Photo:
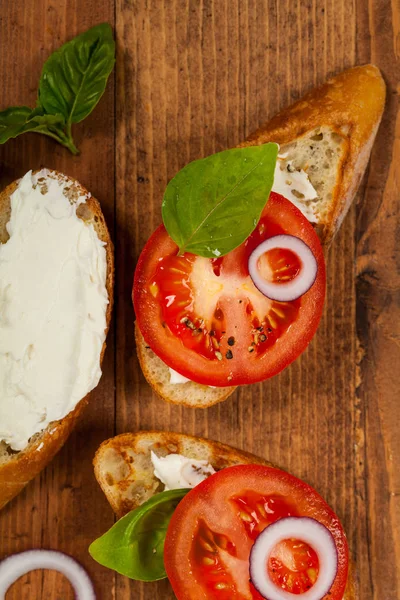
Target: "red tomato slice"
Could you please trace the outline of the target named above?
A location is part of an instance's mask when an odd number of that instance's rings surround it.
[[[178,257],[178,248],[161,225],[145,245],[138,262],[134,279],[133,299],[139,327],[147,344],[170,367],[192,380],[207,385],[219,386],[248,384],[265,380],[281,371],[304,351],[316,331],[322,312],[325,293],[325,266],[322,249],[318,237],[310,223],[292,203],[272,192],[256,229],[242,245],[222,258],[208,259],[187,253]],[[248,259],[252,251],[265,239],[283,233],[299,237],[311,248],[318,265],[317,278],[311,289],[298,300],[291,302],[272,302],[257,290],[248,274]],[[290,251],[272,251],[267,259],[274,281],[290,281],[299,270],[298,257]]]
[[[168,528],[164,550],[164,560],[167,574],[178,600],[261,600],[262,597],[249,582],[249,555],[255,538],[267,526],[283,517],[292,516],[304,516],[314,518],[328,528],[335,541],[338,557],[338,571],[329,595],[329,600],[342,600],[347,580],[348,566],[348,548],[345,535],[337,516],[316,491],[306,483],[287,473],[272,467],[257,465],[242,465],[223,469],[200,484],[186,495],[176,509]],[[266,567],[277,585],[294,594],[299,594],[308,590],[317,579],[319,570],[318,558],[313,549],[298,540],[287,540],[278,545],[273,552]]]

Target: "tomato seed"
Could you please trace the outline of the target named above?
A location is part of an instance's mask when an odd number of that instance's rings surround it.
[[[220,582],[215,585],[215,589],[219,590],[224,589],[226,589],[228,587],[227,584],[223,583],[224,582]]]
[[[218,349],[220,345],[219,344],[218,340],[214,337],[211,338],[212,342],[212,343],[215,349]]]
[[[274,306],[271,310],[278,316],[281,318],[284,318],[285,316],[284,312],[280,309]]]
[[[151,293],[153,297],[157,297],[159,290],[159,288],[157,284],[156,283],[152,283],[149,287]]]
[[[316,580],[317,576],[317,572],[314,568],[310,568],[308,569],[307,570],[307,574],[312,583],[314,583]]]
[[[251,516],[249,514],[242,511],[241,511],[239,515],[242,520],[248,522],[252,522],[253,520]]]
[[[258,502],[256,506],[258,511],[263,518],[266,518],[267,516],[265,509],[263,504],[259,503]]]
[[[270,324],[274,330],[275,329],[277,328],[277,323],[270,314],[269,316],[269,320]]]
[[[203,564],[210,566],[215,564],[215,562],[212,558],[208,557],[204,557],[202,563],[203,561]]]
[[[200,538],[199,542],[200,544],[203,548],[204,549],[209,552],[214,552],[214,548],[208,541],[203,538]]]
[[[215,352],[215,356],[216,356],[218,360],[222,360],[223,357],[222,356],[221,352],[217,351]]]

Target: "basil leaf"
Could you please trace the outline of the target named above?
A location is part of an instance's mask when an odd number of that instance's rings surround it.
[[[227,150],[190,163],[179,172],[169,183],[165,192],[162,207],[163,221],[169,235],[179,247],[180,253],[189,252],[205,257],[214,258],[226,254],[241,244],[255,229],[272,188],[278,149],[278,144],[269,144]]]
[[[112,30],[109,24],[101,24],[76,37],[50,56],[43,68],[39,88],[37,107],[33,110],[25,106],[15,106],[0,112],[0,144],[23,133],[31,131],[41,133],[51,137],[66,147],[74,154],[79,154],[72,137],[71,125],[84,119],[94,108],[103,94],[108,77],[115,63],[115,45],[112,34]]]
[[[5,143],[8,139],[17,137],[19,135],[26,132],[38,132],[53,136],[52,130],[57,132],[59,127],[63,127],[64,123],[64,118],[60,115],[44,115],[37,109],[32,110],[28,107],[22,106],[12,107],[0,112],[0,144]]]
[[[0,144],[5,143],[8,139],[16,137],[19,134],[26,123],[32,111],[29,107],[23,106],[14,106],[0,112]]]
[[[143,581],[155,581],[166,577],[163,554],[166,532],[173,513],[180,500],[191,490],[188,489],[177,489],[156,494],[146,502],[116,522],[109,531],[92,543],[89,548],[89,552],[94,559],[101,564],[118,572],[132,579]]]
[[[115,60],[115,46],[111,26],[105,23],[94,27],[65,44],[58,50],[51,55],[44,65],[39,85],[39,94],[38,103],[47,113],[63,115],[67,124],[80,122],[94,109],[104,92],[108,77],[113,68]]]

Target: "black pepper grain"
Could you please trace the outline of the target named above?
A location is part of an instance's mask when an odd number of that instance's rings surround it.
[[[232,336],[230,336],[227,341],[228,345],[230,346],[234,346],[235,342],[235,338]]]
[[[229,350],[225,353],[227,354],[225,355],[227,359],[231,359],[233,358],[233,354],[231,350]]]

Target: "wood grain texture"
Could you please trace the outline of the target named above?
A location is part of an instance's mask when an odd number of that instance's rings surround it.
[[[30,134],[0,147],[1,184],[6,183],[31,168],[46,163],[79,178],[101,200],[109,225],[115,224],[117,280],[115,318],[115,348],[110,334],[103,379],[79,428],[50,467],[0,514],[0,555],[37,545],[68,551],[83,562],[95,579],[100,599],[173,600],[168,582],[137,584],[97,566],[87,555],[87,545],[111,524],[113,518],[92,476],[91,459],[98,442],[114,433],[149,428],[170,429],[213,438],[263,456],[310,482],[330,503],[342,519],[359,572],[362,600],[396,600],[400,594],[395,567],[399,565],[400,481],[397,465],[400,459],[397,373],[400,367],[399,292],[399,199],[400,119],[398,112],[400,37],[400,7],[397,0],[123,0],[90,2],[38,0],[36,13],[26,10],[27,3],[20,0],[0,7],[0,71],[5,83],[0,89],[0,107],[33,100],[42,61],[62,41],[93,24],[105,20],[115,22],[117,41],[115,103],[112,84],[94,114],[75,129],[82,156],[75,159],[50,141]],[[143,244],[161,220],[160,204],[167,181],[188,161],[237,144],[273,114],[334,72],[372,60],[381,67],[389,87],[387,111],[373,153],[367,178],[329,254],[327,303],[320,328],[308,351],[286,371],[265,384],[241,389],[226,402],[203,412],[165,404],[154,396],[141,375],[134,348],[133,313],[130,298],[134,267]],[[16,584],[9,600],[73,598],[59,576],[34,574]]]
[[[114,333],[110,330],[103,368],[104,375],[99,386],[92,394],[89,405],[79,425],[55,460],[11,503],[0,514],[0,556],[32,547],[58,549],[77,557],[90,571],[100,595],[112,585],[113,576],[92,561],[87,552],[88,540],[110,526],[113,520],[106,503],[98,492],[91,465],[91,460],[99,443],[114,432]],[[107,21],[113,22],[114,10],[107,0],[99,0],[80,3],[76,0],[65,0],[55,2],[35,2],[35,10],[30,3],[20,2],[0,3],[0,70],[2,81],[0,88],[0,108],[17,104],[35,105],[38,81],[43,63],[51,52],[71,37],[100,22]],[[0,178],[2,187],[24,174],[27,170],[47,166],[69,174],[82,182],[100,201],[112,236],[114,219],[114,87],[112,76],[105,96],[89,118],[74,128],[75,140],[83,155],[77,158],[51,140],[36,134],[27,134],[0,147]],[[49,572],[34,572],[17,582],[7,596],[7,600],[74,599],[71,587],[62,576]]]

